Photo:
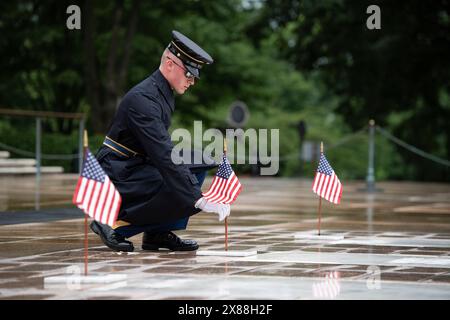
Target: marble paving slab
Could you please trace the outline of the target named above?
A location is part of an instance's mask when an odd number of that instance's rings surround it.
[[[284,262],[297,263],[335,264],[347,264],[387,266],[401,266],[405,265],[409,266],[426,267],[430,267],[438,265],[441,267],[450,269],[450,257],[426,256],[412,256],[404,257],[407,255],[381,254],[345,253],[336,253],[318,252],[314,253],[306,252],[272,252],[270,253],[265,253],[250,257],[243,258],[244,261]],[[406,258],[410,260],[401,260]]]

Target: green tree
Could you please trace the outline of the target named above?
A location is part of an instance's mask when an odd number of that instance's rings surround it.
[[[449,92],[450,88],[450,59],[450,11],[449,0],[439,0],[430,2],[418,1],[361,1],[339,0],[316,1],[308,0],[267,0],[259,12],[259,16],[247,29],[248,34],[255,35],[254,42],[257,46],[269,36],[275,37],[280,56],[289,59],[299,70],[319,72],[329,89],[340,97],[339,111],[354,130],[363,127],[371,117],[380,125],[388,128],[401,138],[428,152],[444,158],[450,159],[450,128],[448,121],[450,114]],[[403,155],[404,169],[390,177],[438,180],[450,180],[449,169],[429,162],[401,149],[396,150]],[[366,28],[366,7],[376,3],[381,9],[381,30],[370,30]]]

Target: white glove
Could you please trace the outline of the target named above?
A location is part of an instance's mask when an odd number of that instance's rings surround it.
[[[202,197],[195,203],[195,207],[200,209],[206,212],[212,212],[217,213],[219,217],[219,221],[223,220],[230,215],[230,205],[228,204],[224,204],[214,203],[209,201],[203,197]]]

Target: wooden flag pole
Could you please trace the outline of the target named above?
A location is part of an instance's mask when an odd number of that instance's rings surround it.
[[[228,227],[227,218],[225,218],[225,251],[228,251]]]
[[[88,216],[85,212],[84,226],[85,228],[84,249],[84,266],[85,276],[89,275],[88,274]],[[84,130],[84,152],[83,154],[85,158],[87,156],[88,140],[87,130]]]
[[[228,225],[227,216],[225,219],[225,251],[228,251]],[[227,151],[227,147],[226,138],[224,138],[224,153],[225,155]]]
[[[321,196],[319,196],[319,206],[318,213],[319,211],[318,227],[318,234],[320,237],[320,233],[321,219]]]
[[[321,219],[321,200],[322,198],[319,194],[319,199],[318,216],[318,235],[320,236]],[[321,151],[320,156],[322,156],[323,152],[323,142],[321,142],[321,147],[320,145]],[[319,161],[320,163],[320,160]]]

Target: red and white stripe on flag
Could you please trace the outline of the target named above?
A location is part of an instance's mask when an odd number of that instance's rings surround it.
[[[228,179],[216,175],[213,180],[212,185],[208,191],[202,195],[209,201],[216,203],[230,204],[234,202],[241,191],[242,190],[242,186],[234,172],[232,172]]]
[[[72,202],[95,220],[103,224],[107,224],[112,227],[117,219],[121,204],[121,197],[114,185],[106,174],[90,151],[87,149],[82,171],[77,184],[73,197]]]
[[[105,177],[105,181],[101,182],[83,177],[80,176],[73,198],[73,203],[75,204],[93,219],[103,224],[107,224],[112,227],[117,219],[121,203],[121,197],[119,193],[115,188],[108,176]]]
[[[242,190],[242,186],[237,177],[232,169],[231,165],[228,160],[225,153],[223,155],[221,164],[220,164],[211,184],[210,189],[205,193],[203,193],[203,197],[209,201],[216,203],[228,204],[232,204],[236,199],[239,194]]]
[[[339,204],[341,199],[343,189],[341,183],[337,177],[334,172],[330,175],[322,173],[317,170],[313,185],[312,190],[317,194],[323,198],[335,204]]]

